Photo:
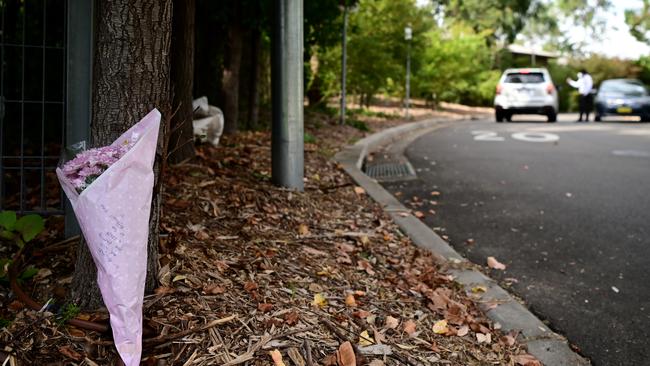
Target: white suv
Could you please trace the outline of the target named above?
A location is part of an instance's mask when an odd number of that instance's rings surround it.
[[[556,122],[558,110],[558,96],[557,91],[547,70],[543,68],[524,68],[520,69],[507,69],[503,74],[496,88],[496,94],[494,102],[496,122],[502,122],[505,120],[510,121],[513,114],[537,114],[546,115],[549,122]]]

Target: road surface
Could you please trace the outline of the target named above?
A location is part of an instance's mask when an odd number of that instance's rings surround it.
[[[650,365],[650,124],[625,121],[609,121],[598,123],[574,123],[576,115],[562,115],[558,123],[553,124],[517,117],[513,123],[495,123],[492,119],[460,122],[421,137],[407,148],[406,155],[418,173],[418,179],[383,184],[408,206],[415,196],[427,203],[417,209],[427,214],[424,222],[448,237],[453,246],[475,263],[485,264],[487,256],[493,256],[508,266],[505,271],[490,271],[491,276],[523,298],[531,310],[562,334],[596,365]],[[440,196],[431,196],[432,190],[441,192]]]

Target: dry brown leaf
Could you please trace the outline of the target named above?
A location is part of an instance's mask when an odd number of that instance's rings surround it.
[[[250,281],[245,283],[244,288],[247,292],[250,292],[255,290],[258,289],[258,285],[254,282]]]
[[[506,268],[506,266],[502,263],[501,263],[494,257],[490,257],[487,257],[487,264],[489,268],[500,270],[505,270]]]
[[[307,246],[303,246],[302,249],[304,253],[317,256],[327,256],[330,255],[326,252]]]
[[[438,191],[432,191],[431,194],[431,196],[435,196],[436,197],[441,195],[442,194]]]
[[[225,292],[225,288],[222,286],[215,284],[208,284],[203,287],[203,290],[206,294],[215,295],[221,294]]]
[[[369,316],[370,314],[370,312],[363,310],[359,310],[352,313],[353,316],[358,318],[363,319]]]
[[[257,308],[260,312],[265,313],[271,311],[273,308],[273,304],[267,303],[260,303]]]
[[[385,366],[385,363],[382,361],[377,359],[373,359],[368,365],[369,366]]]
[[[489,333],[485,334],[481,333],[476,333],[476,336],[478,343],[483,343],[490,344],[491,342],[491,334]]]
[[[166,286],[160,286],[154,290],[154,293],[158,295],[163,295],[170,294],[175,292],[175,288],[170,287]]]
[[[362,187],[356,186],[354,188],[354,192],[358,195],[362,195],[366,193],[366,192]]]
[[[416,329],[416,324],[413,320],[409,319],[404,323],[403,328],[404,332],[411,336],[415,333]]]
[[[353,293],[352,295],[351,293],[347,295],[345,301],[346,306],[351,307],[356,307],[357,305],[356,300]]]
[[[68,345],[60,347],[59,347],[58,351],[65,356],[72,359],[76,361],[81,361],[84,357],[79,353],[75,351]]]
[[[375,271],[373,270],[372,265],[371,263],[365,260],[358,260],[357,264],[357,268],[360,270],[363,270],[370,275],[375,275]]]
[[[421,218],[425,217],[425,214],[423,212],[419,211],[415,211],[414,214],[416,217],[421,219]]]
[[[457,332],[457,336],[462,337],[468,334],[469,328],[467,325],[464,325],[460,327]]]
[[[397,328],[399,324],[399,320],[391,316],[387,316],[385,320],[385,326],[390,329],[395,329]]]
[[[509,334],[500,337],[500,341],[504,344],[510,346],[510,347],[514,345],[516,341],[515,337]]]
[[[275,350],[269,351],[269,355],[270,355],[273,361],[275,366],[286,366],[283,360],[281,352],[277,349],[273,349]]]
[[[284,317],[286,324],[290,326],[295,324],[298,322],[299,318],[299,314],[295,311],[291,311],[291,312],[285,314]]]
[[[336,355],[338,366],[356,366],[356,356],[353,349],[351,342],[347,341],[340,345]]]
[[[523,354],[519,355],[513,356],[513,360],[517,365],[526,366],[542,366],[542,363],[533,356],[529,354]]]
[[[297,230],[299,235],[304,236],[309,235],[310,233],[309,227],[305,224],[300,224]]]

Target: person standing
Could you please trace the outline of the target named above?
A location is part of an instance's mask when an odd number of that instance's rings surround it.
[[[578,79],[574,81],[567,77],[567,83],[578,90],[579,94],[579,110],[580,114],[577,122],[583,122],[583,113],[585,116],[585,122],[589,122],[589,115],[593,107],[593,97],[591,93],[593,86],[593,79],[585,69],[582,69],[578,74]]]

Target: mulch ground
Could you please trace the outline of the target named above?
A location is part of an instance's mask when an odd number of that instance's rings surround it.
[[[516,340],[518,334],[505,334],[476,307],[483,289],[465,293],[430,254],[417,248],[369,197],[330,158],[339,147],[364,135],[350,126],[333,126],[326,117],[310,116],[308,128],[315,141],[306,145],[304,193],[275,187],[271,182],[270,134],[263,132],[248,132],[222,138],[221,147],[199,146],[195,160],[169,168],[167,172],[162,224],[160,287],[145,299],[145,323],[156,331],[157,337],[146,340],[142,363],[149,365],[455,365],[539,365]],[[5,291],[0,299],[15,319],[0,331],[0,350],[14,355],[7,364],[66,365],[104,365],[114,363],[115,355],[111,342],[98,334],[59,324],[52,314],[26,310]],[[47,260],[59,263],[34,281],[46,281],[50,289],[59,289],[69,283],[72,261],[67,259],[73,251],[72,247]],[[368,119],[368,125],[375,130],[397,124],[399,120]],[[81,315],[91,319],[104,316],[100,314]]]

